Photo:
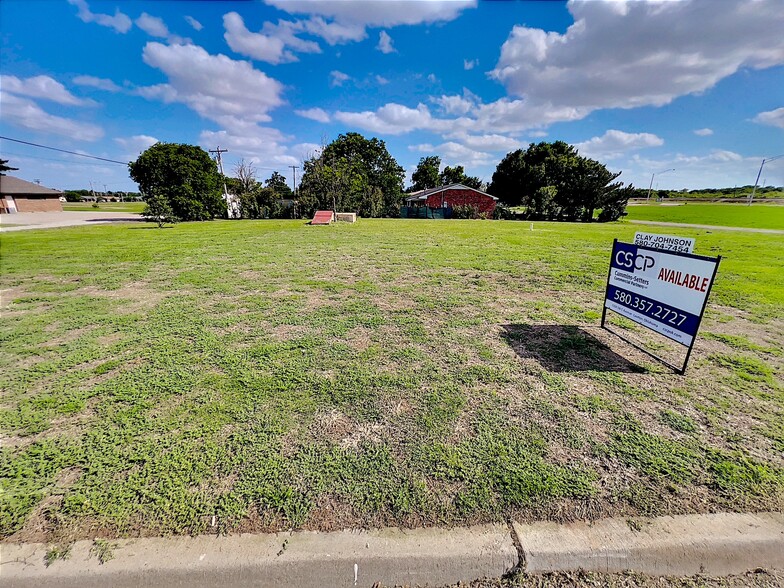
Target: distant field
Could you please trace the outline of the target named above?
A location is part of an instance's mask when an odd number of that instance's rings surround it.
[[[697,237],[696,253],[724,255],[689,371],[684,378],[598,328],[612,238],[630,239],[639,226],[524,222],[362,219],[355,225],[309,227],[302,221],[189,222],[160,230],[146,223],[77,227],[2,234],[2,316],[0,320],[0,540],[55,541],[111,536],[464,524],[520,520],[784,509],[784,281],[784,238],[774,235],[668,228],[666,232]],[[684,351],[668,342],[647,339],[649,348],[668,356]],[[641,339],[645,333],[615,316],[614,324]]]
[[[711,225],[721,226],[778,229],[784,230],[784,205],[772,205],[754,204],[750,206],[743,204],[713,204],[688,203],[681,205],[665,205],[657,204],[627,206],[627,219]]]
[[[122,212],[141,213],[145,205],[143,202],[122,202],[118,203],[112,202],[98,203],[98,208],[93,207],[92,203],[88,202],[82,202],[72,203],[68,202],[63,204],[63,211],[88,211],[93,212],[97,211],[110,212]]]

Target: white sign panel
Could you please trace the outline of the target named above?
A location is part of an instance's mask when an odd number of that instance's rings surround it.
[[[692,238],[688,238],[675,236],[637,232],[635,235],[634,244],[641,246],[670,251],[685,253],[692,253],[694,248],[695,240]]]
[[[605,303],[606,307],[687,347],[691,346],[698,329],[707,296],[710,290],[719,259],[680,253],[676,253],[641,247],[634,244],[616,242],[613,249]]]

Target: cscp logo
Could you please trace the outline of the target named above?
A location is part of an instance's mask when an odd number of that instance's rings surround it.
[[[614,260],[614,266],[631,271],[638,270],[644,271],[654,267],[655,265],[655,261],[653,257],[636,251],[624,250],[620,250],[616,252]]]

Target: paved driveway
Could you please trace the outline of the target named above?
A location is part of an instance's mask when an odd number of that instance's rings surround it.
[[[0,215],[0,232],[6,232],[22,230],[50,228],[83,225],[102,224],[116,222],[142,221],[140,214],[124,212],[86,212],[64,211],[62,212],[41,212],[6,214]]]

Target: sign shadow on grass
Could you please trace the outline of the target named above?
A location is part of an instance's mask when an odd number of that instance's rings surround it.
[[[545,369],[552,372],[581,371],[622,372],[643,373],[647,369],[635,364],[613,351],[604,343],[583,328],[572,325],[554,325],[544,324],[538,325],[508,324],[503,326],[502,337],[521,358],[535,360]]]

